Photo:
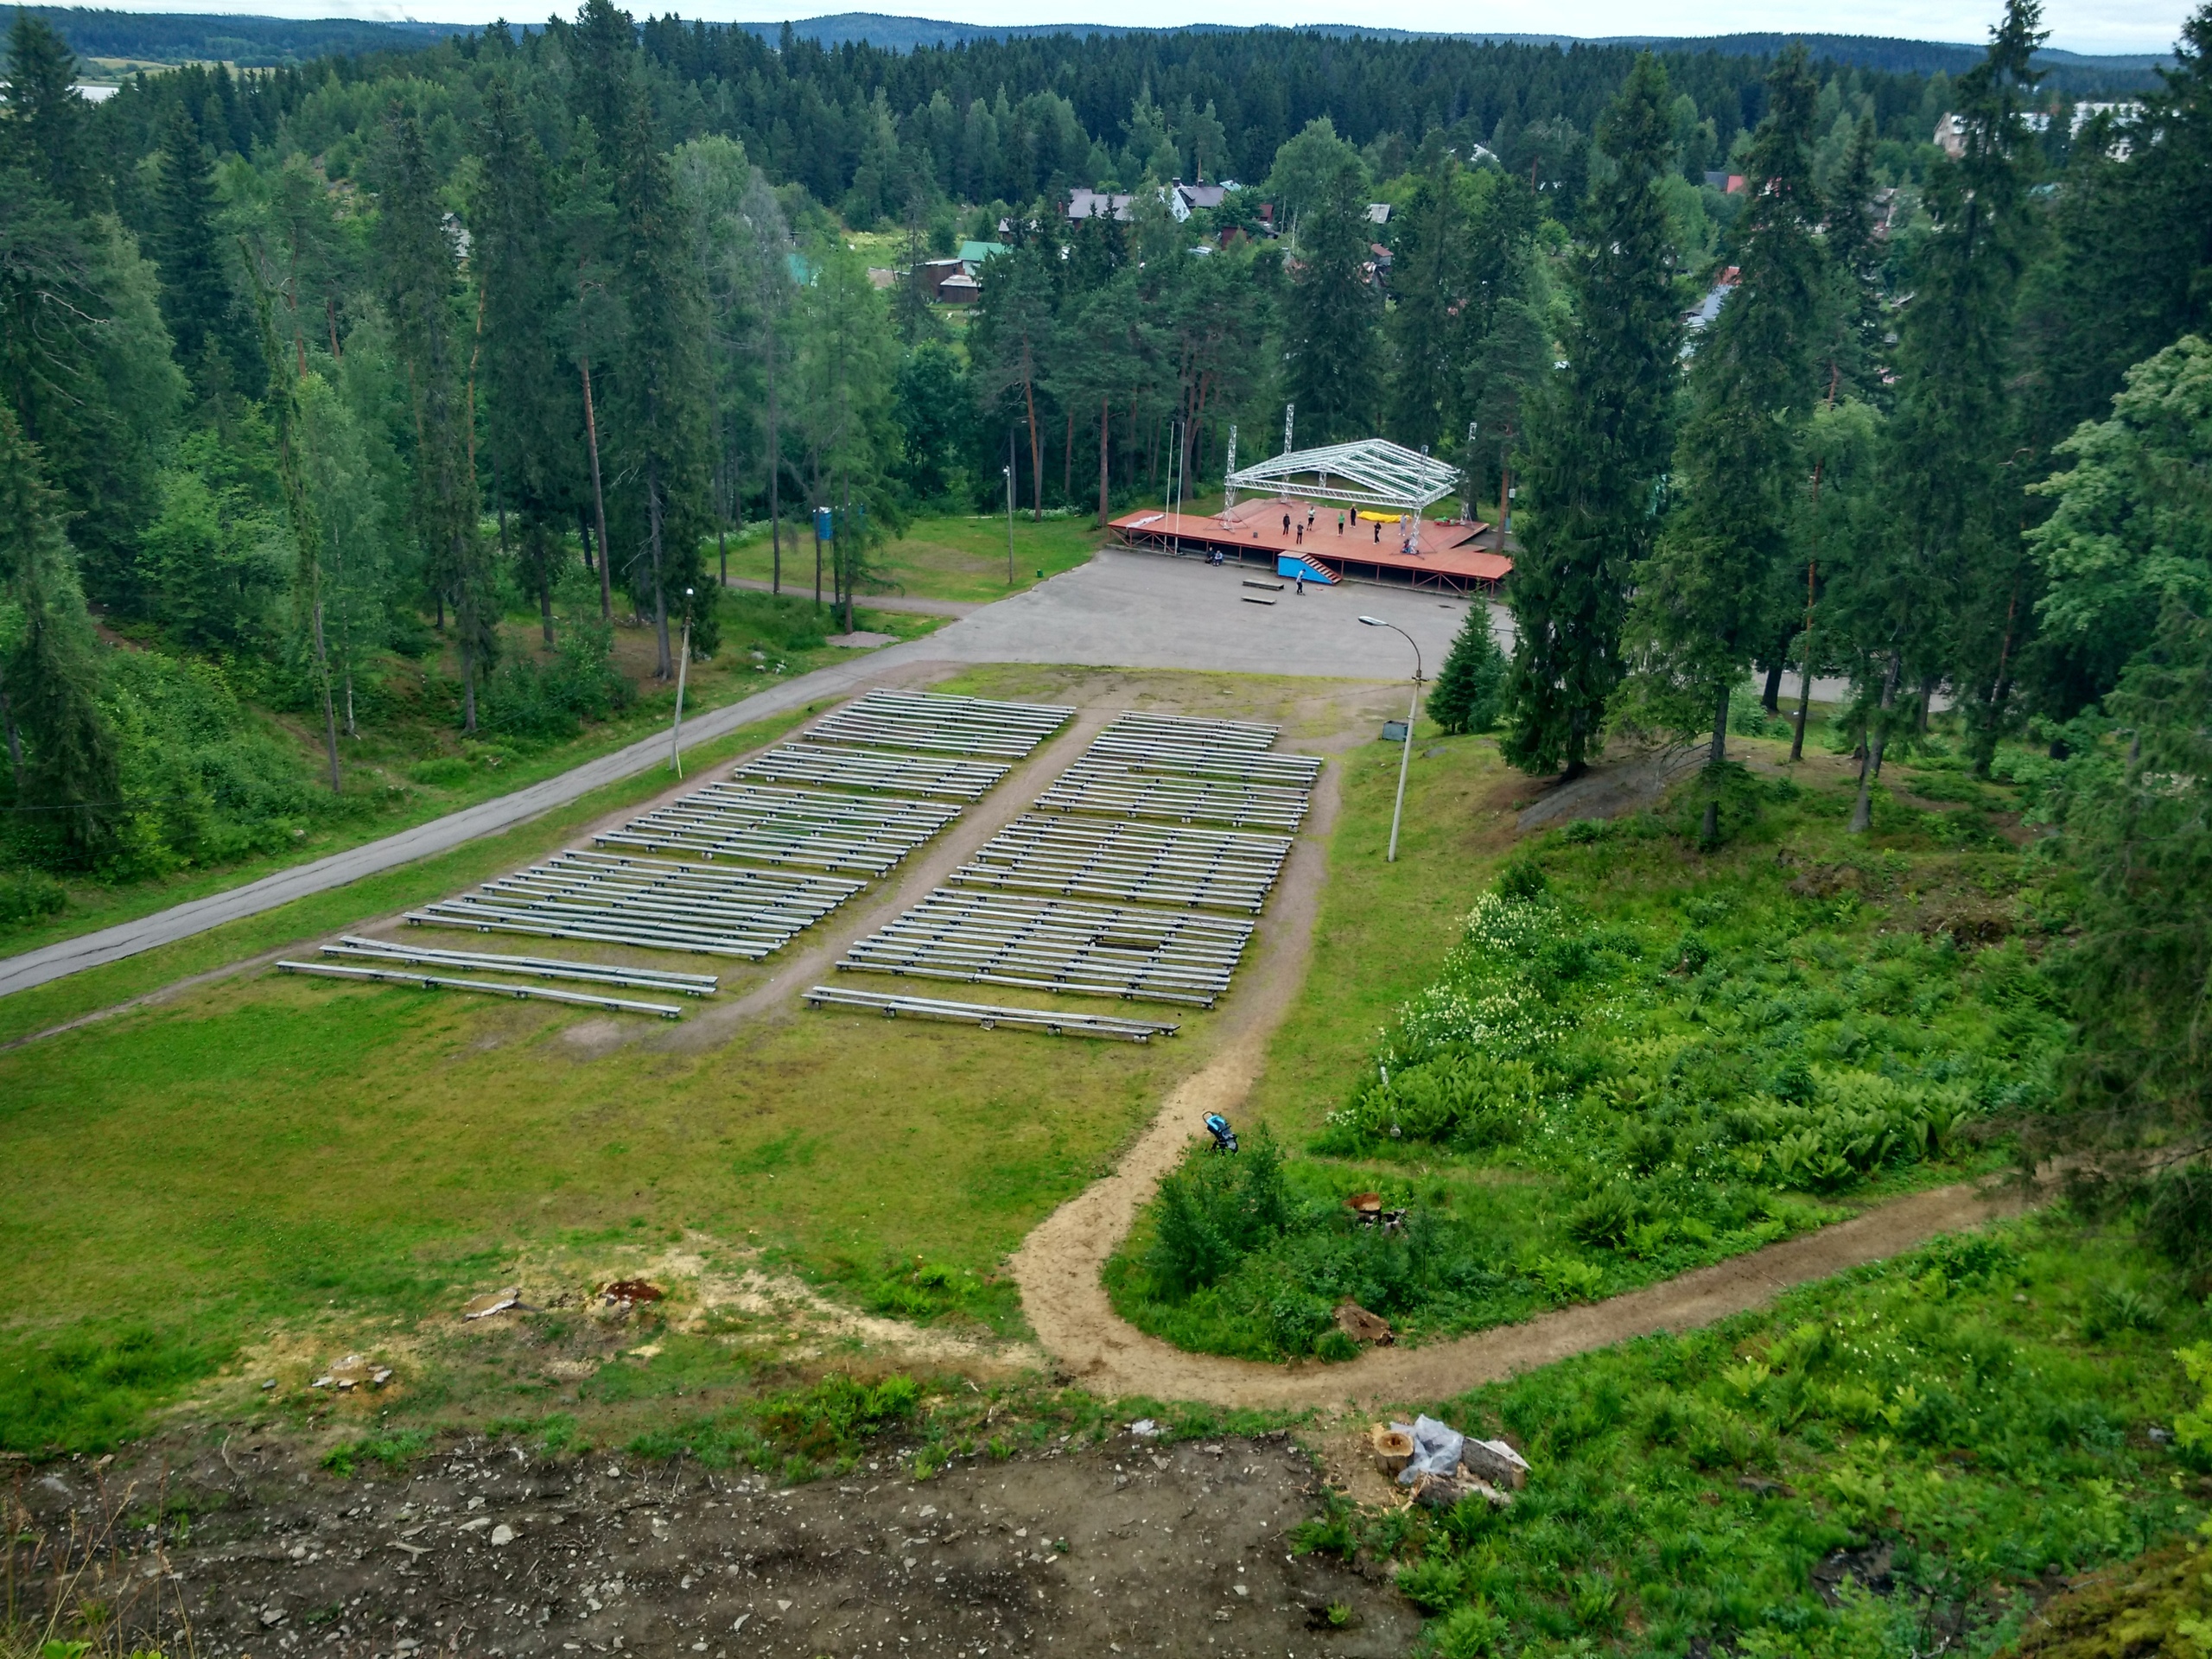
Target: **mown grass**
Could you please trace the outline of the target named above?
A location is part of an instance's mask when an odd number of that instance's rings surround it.
[[[1442,1513],[1418,1509],[1376,1516],[1341,1507],[1303,1532],[1303,1545],[1397,1558],[1399,1589],[1437,1618],[1430,1637],[1442,1656],[1734,1653],[1764,1659],[1897,1659],[1942,1651],[1987,1656],[2018,1633],[2031,1608],[2069,1573],[2140,1552],[2202,1521],[2211,1464],[2175,1441],[2171,1428],[2196,1400],[2174,1352],[2212,1329],[2206,1309],[2164,1298],[2157,1270],[2123,1232],[2101,1233],[2060,1213],[1940,1241],[1916,1254],[1791,1293],[1772,1307],[1687,1337],[1644,1338],[1474,1391],[1439,1408],[1456,1427],[1516,1444],[1534,1471],[1508,1510],[1471,1499]]]
[[[435,715],[394,708],[393,718],[363,724],[361,735],[340,745],[348,798],[346,810],[302,825],[283,851],[182,870],[164,878],[110,881],[95,874],[67,880],[66,909],[39,919],[0,925],[0,955],[18,953],[130,920],[387,836],[553,777],[669,726],[676,689],[651,680],[652,629],[617,630],[617,664],[636,682],[630,705],[567,739],[529,740],[489,733],[467,740],[458,729],[457,660],[448,664]],[[823,643],[843,625],[796,601],[732,590],[720,598],[724,646],[715,659],[690,666],[684,696],[687,719],[751,696],[772,682],[855,658],[855,652]],[[320,778],[324,763],[321,732],[299,717],[267,722],[294,745],[301,773]],[[857,625],[906,640],[944,626],[938,618],[862,608]],[[506,629],[510,654],[534,660],[539,635],[533,617],[512,619]]]
[[[1090,518],[1054,514],[1039,523],[1017,512],[1013,524],[1013,580],[1009,584],[1007,523],[1003,515],[929,517],[912,521],[905,535],[883,545],[870,556],[880,577],[866,591],[906,597],[980,604],[1000,599],[1086,563],[1103,538]],[[813,594],[815,552],[811,532],[803,520],[785,526],[782,576],[784,592]],[[766,525],[753,526],[729,544],[729,571],[732,577],[764,582],[772,580],[773,550]],[[824,551],[824,593],[830,588]]]
[[[735,1348],[701,1333],[697,1351],[607,1367],[582,1387],[549,1376],[546,1350],[448,1354],[414,1332],[446,1330],[464,1297],[512,1280],[524,1262],[580,1287],[638,1268],[682,1273],[760,1265],[799,1274],[849,1304],[985,1332],[1020,1330],[1017,1298],[1000,1267],[1029,1227],[1104,1170],[1173,1079],[1205,1059],[1215,1015],[1189,1015],[1183,1038],[1141,1047],[801,1010],[794,1001],[715,1046],[689,1046],[686,1031],[537,1005],[259,976],[219,981],[0,1055],[0,1254],[27,1282],[67,1286],[67,1295],[16,1300],[0,1319],[0,1445],[98,1445],[271,1344],[324,1357],[400,1343],[409,1408],[442,1421],[613,1406],[626,1388],[653,1412],[741,1375]],[[550,821],[168,952],[48,987],[79,1008],[414,900],[516,863],[564,838]],[[191,1352],[127,1401],[79,1355],[128,1334],[157,1351]],[[1207,707],[1264,715],[1312,687],[1260,681]],[[1233,679],[1191,677],[1211,693]],[[1133,697],[1146,676],[1116,679]]]
[[[1481,816],[1512,803],[1486,740],[1423,744],[1408,817],[1427,833],[1378,872],[1371,843],[1386,836],[1395,747],[1353,760],[1313,976],[1277,1042],[1255,1112],[1297,1155],[1264,1194],[1196,1154],[1164,1189],[1108,1271],[1117,1307],[1143,1328],[1186,1347],[1255,1358],[1357,1351],[1330,1326],[1334,1306],[1355,1300],[1418,1339],[1514,1320],[1562,1302],[1599,1299],[1841,1218],[1850,1205],[1986,1166],[1996,1156],[1981,1128],[2042,1099],[2067,1029],[2032,954],[2041,939],[1993,941],[2022,927],[2020,854],[1992,827],[2005,791],[1959,816],[1885,802],[1872,836],[1847,836],[1840,783],[1733,774],[1723,847],[1697,845],[1694,800],[1618,822],[1572,823],[1518,844],[1508,866]],[[1359,1226],[1343,1200],[1363,1191],[1409,1213],[1402,1233]],[[1956,795],[1939,770],[1925,766],[1906,783]]]
[[[567,844],[581,824],[664,791],[672,781],[665,770],[653,769],[590,793],[543,817],[439,855],[125,958],[0,998],[0,1044],[14,1043],[96,1011],[110,1008],[179,982],[298,941],[317,938],[351,922],[387,914],[451,893]],[[686,753],[686,768],[702,769],[770,742],[809,716],[801,709],[745,726]]]

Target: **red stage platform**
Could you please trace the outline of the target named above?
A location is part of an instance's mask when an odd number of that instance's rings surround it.
[[[1278,496],[1243,502],[1223,515],[1179,514],[1154,509],[1135,511],[1112,520],[1109,527],[1125,545],[1154,550],[1180,550],[1202,556],[1218,550],[1227,557],[1262,563],[1272,571],[1278,554],[1294,554],[1344,575],[1457,593],[1494,593],[1512,571],[1513,560],[1499,551],[1491,525],[1478,521],[1422,521],[1416,549],[1403,550],[1400,525],[1360,521],[1346,512],[1344,529],[1338,531],[1338,506]],[[1299,536],[1310,504],[1314,514],[1313,526]],[[1293,519],[1289,532],[1282,527],[1286,513]]]

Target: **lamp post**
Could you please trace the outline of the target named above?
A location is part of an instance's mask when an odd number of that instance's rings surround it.
[[[671,733],[671,761],[680,780],[683,776],[680,755],[680,729],[689,653],[689,639],[694,590],[687,587],[684,596],[684,614],[675,710]]]
[[[1014,486],[1013,468],[1011,464],[1001,469],[1007,481],[1007,582],[1010,589],[1014,582]]]
[[[1415,721],[1423,678],[1421,658],[1419,645],[1405,630],[1376,617],[1362,613],[1357,619],[1363,625],[1389,629],[1401,634],[1414,648],[1415,662],[1412,696],[1409,707],[1388,853],[1386,861],[1395,861]]]

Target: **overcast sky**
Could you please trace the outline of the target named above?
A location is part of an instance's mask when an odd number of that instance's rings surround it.
[[[944,3],[773,7],[750,0],[630,0],[627,8],[641,14],[670,10],[712,21],[782,21],[858,9],[1000,25],[1103,22],[1160,28],[1188,23],[1277,24],[1350,22],[1417,30],[1554,33],[1586,36],[1634,35],[1707,35],[1747,31],[1802,30],[1980,43],[2001,9],[2001,0],[1554,0],[1471,7],[1451,0],[944,0]],[[404,5],[363,0],[102,0],[130,11],[225,12],[294,17],[359,17],[480,24],[503,14],[534,19],[543,0],[417,0]],[[2052,46],[2083,52],[2158,52],[2171,48],[2188,7],[2173,0],[2046,0],[2045,21]]]

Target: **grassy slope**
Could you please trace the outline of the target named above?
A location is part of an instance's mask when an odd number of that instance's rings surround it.
[[[1436,1614],[1440,1656],[1737,1653],[1764,1659],[1897,1659],[1942,1651],[1986,1656],[2002,1646],[2067,1574],[2154,1546],[2202,1521],[2212,1480],[2158,1438],[2193,1398],[2171,1351],[2212,1331],[2207,1310],[2164,1299],[2158,1272],[2120,1232],[2106,1234],[2058,1214],[2016,1223],[1791,1293],[1774,1306],[1688,1336],[1638,1340],[1476,1391],[1438,1409],[1468,1433],[1510,1436],[1533,1465],[1529,1486],[1503,1515],[1476,1501],[1440,1516],[1421,1510],[1363,1518],[1346,1510],[1306,1534],[1307,1543],[1398,1556],[1400,1588]],[[2064,1649],[2077,1655],[2184,1654],[2145,1619],[2127,1643]]]
[[[464,742],[456,727],[408,718],[385,730],[368,728],[340,749],[351,792],[382,796],[376,807],[309,829],[286,852],[206,868],[187,869],[168,879],[108,885],[97,880],[71,881],[68,909],[35,924],[0,930],[0,955],[18,953],[127,921],[389,835],[552,777],[666,727],[673,713],[674,690],[652,683],[652,630],[636,627],[617,633],[616,664],[640,683],[632,707],[564,741],[541,743]],[[732,592],[722,600],[726,649],[713,662],[692,664],[685,689],[686,714],[704,713],[754,693],[767,681],[747,652],[760,596]],[[861,611],[859,626],[908,639],[943,625],[935,618]],[[852,650],[823,645],[807,651],[776,650],[792,676],[854,658]],[[293,718],[278,723],[299,747],[302,770],[318,777],[324,764],[320,734]],[[460,782],[431,784],[408,775],[416,764],[441,756],[467,759],[470,770]],[[538,636],[534,619],[512,620],[505,629],[509,651],[534,652]]]
[[[0,1444],[98,1438],[272,1332],[305,1331],[334,1354],[511,1276],[518,1258],[601,1262],[614,1249],[681,1239],[724,1265],[751,1246],[873,1306],[1019,1325],[1015,1300],[996,1267],[1037,1219],[1102,1172],[1168,1082],[1204,1058],[1211,1015],[1189,1015],[1184,1038],[1142,1047],[785,1009],[700,1052],[668,1046],[666,1027],[633,1021],[620,1046],[597,1040],[607,1022],[580,1010],[258,976],[218,982],[0,1056],[0,1257],[67,1295],[17,1302],[0,1320]],[[515,863],[562,838],[543,824],[445,864],[328,896],[137,969],[128,989],[368,915]],[[1211,705],[1230,715],[1269,713],[1307,683],[1183,677],[1178,685],[1227,688]],[[1050,695],[1068,683],[1046,670],[971,674],[957,689]],[[496,1413],[516,1380],[503,1374],[468,1408]],[[948,1269],[936,1284],[914,1282],[916,1259]]]
[[[1980,804],[1948,818],[1884,799],[1872,836],[1843,834],[1847,778],[1822,756],[1800,770],[1808,785],[1793,802],[1770,800],[1728,846],[1708,856],[1662,830],[1580,845],[1546,836],[1541,857],[1569,909],[1640,940],[1645,974],[1664,968],[1688,918],[1702,917],[1728,985],[1691,995],[1675,975],[1625,995],[1637,1017],[1656,1002],[1662,1044],[1733,1031],[1741,995],[1796,1000],[1812,1052],[1834,1039],[1837,1015],[1864,1026],[1862,1050],[1909,1057],[1925,1040],[1960,1043],[1965,1052],[2056,1040],[2054,1020],[2011,1014],[2014,1033],[1977,1001],[1977,962],[1904,943],[1954,917],[2007,914],[2018,879],[2019,855],[1986,827],[2008,798],[1940,768],[1894,768],[1894,784]],[[1544,1126],[1521,1144],[1468,1152],[1427,1141],[1371,1142],[1357,1155],[1292,1159],[1292,1192],[1325,1204],[1365,1187],[1442,1221],[1433,1285],[1395,1290],[1351,1241],[1269,1251],[1188,1301],[1160,1291],[1142,1268],[1160,1211],[1151,1209],[1108,1273],[1118,1307],[1145,1328],[1190,1348],[1269,1358],[1285,1337],[1274,1299],[1306,1285],[1331,1304],[1344,1294],[1392,1296],[1391,1317],[1411,1335],[1440,1335],[1526,1316],[1555,1300],[1612,1294],[1752,1247],[1904,1187],[1955,1177],[1988,1155],[1962,1140],[1945,1159],[1892,1164],[1821,1203],[1732,1175],[1726,1152],[1677,1153],[1686,1169],[1650,1186],[1661,1224],[1694,1213],[1712,1230],[1632,1249],[1577,1247],[1567,1227],[1588,1179],[1619,1166],[1609,1147],[1620,1112],[1585,1099],[1543,1107]],[[1377,1031],[1435,975],[1476,895],[1488,887],[1511,840],[1510,806],[1523,797],[1483,738],[1423,741],[1415,752],[1400,862],[1383,863],[1397,751],[1377,743],[1351,759],[1313,970],[1298,1008],[1279,1032],[1249,1113],[1289,1147],[1308,1147],[1372,1071]],[[1784,887],[1808,866],[1848,860],[1878,873],[1866,898],[1816,918]],[[1665,1056],[1607,1059],[1610,1070],[1665,1071]],[[1737,751],[1771,761],[1786,746],[1738,738]],[[1744,1086],[1697,1077],[1693,1090]],[[1775,927],[1792,940],[1776,959]]]
[[[1014,518],[1014,582],[1007,584],[1007,526],[1003,516],[926,518],[912,521],[905,536],[878,550],[875,558],[882,576],[874,591],[916,598],[983,604],[1028,588],[1042,575],[1055,575],[1085,563],[1103,538],[1089,519],[1053,517],[1037,524],[1018,512]],[[729,569],[732,577],[764,582],[771,579],[773,550],[765,527],[754,527],[729,546]],[[812,594],[813,540],[803,522],[785,525],[783,571],[784,591]]]

